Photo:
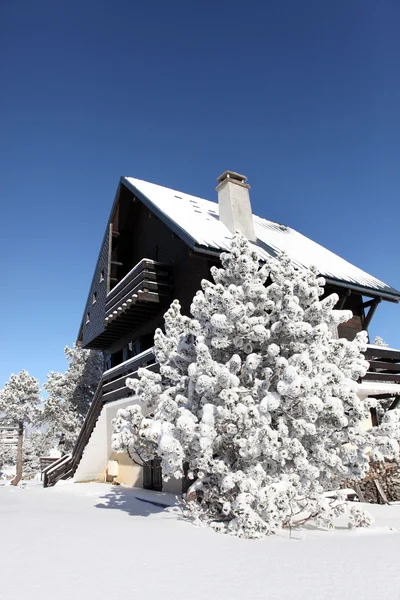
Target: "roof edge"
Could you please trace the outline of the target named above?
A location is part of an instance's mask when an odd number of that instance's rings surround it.
[[[359,292],[367,296],[378,297],[394,303],[399,303],[400,299],[400,293],[396,289],[392,292],[370,287],[357,285],[346,281],[330,277],[321,274],[319,275],[325,279],[326,283],[333,285],[339,285],[344,288]],[[205,247],[197,244],[192,248],[196,252],[209,255],[215,257],[217,257],[226,250],[221,250]]]
[[[400,292],[392,288],[394,292],[390,291],[385,291],[381,289],[358,285],[349,282],[334,278],[325,276],[326,275],[321,274],[321,277],[324,277],[325,281],[330,284],[334,285],[338,285],[338,284],[342,287],[362,293],[367,296],[378,297],[395,303],[399,303],[400,299]]]

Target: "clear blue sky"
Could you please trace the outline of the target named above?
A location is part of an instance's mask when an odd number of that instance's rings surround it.
[[[0,362],[0,386],[13,373],[25,367],[43,382],[49,370],[64,370],[63,346],[74,343],[111,204],[121,175],[131,175],[215,200],[215,177],[228,168],[248,175],[254,212],[293,227],[400,290],[399,248],[400,136],[400,35],[400,3],[396,0],[283,1],[149,2],[90,0],[64,2],[19,0],[0,3],[0,93],[1,292],[2,338]],[[382,335],[392,346],[400,346],[400,306],[386,303],[378,308],[371,332]]]

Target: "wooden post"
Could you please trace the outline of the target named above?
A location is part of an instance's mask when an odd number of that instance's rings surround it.
[[[364,503],[366,501],[360,486],[357,482],[355,485],[355,490],[357,494],[359,501]]]
[[[367,315],[365,316],[363,325],[363,329],[367,331],[372,318],[375,312],[378,305],[382,300],[382,298],[378,297],[380,298],[375,298],[371,304]]]
[[[11,481],[11,485],[17,486],[22,478],[22,461],[23,455],[22,451],[23,447],[23,432],[24,428],[23,425],[23,421],[18,421],[18,440],[17,449],[16,470],[16,474],[15,478]]]
[[[373,480],[379,495],[382,500],[384,504],[389,504],[388,498],[387,497],[378,479],[374,478]]]

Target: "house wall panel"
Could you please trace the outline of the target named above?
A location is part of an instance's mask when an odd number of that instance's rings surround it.
[[[103,241],[87,301],[83,318],[83,327],[82,344],[84,347],[104,331],[104,324],[107,290],[108,266],[109,244],[110,240],[108,227]],[[93,295],[96,294],[96,302],[93,304]],[[87,316],[89,313],[89,320],[87,323]]]

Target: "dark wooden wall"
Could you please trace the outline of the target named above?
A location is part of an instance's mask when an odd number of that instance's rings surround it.
[[[113,220],[113,228],[119,235],[112,239],[112,259],[123,264],[115,267],[112,272],[119,280],[143,258],[153,259],[172,267],[173,298],[178,298],[181,304],[183,313],[188,315],[192,299],[199,287],[202,279],[210,277],[210,262],[207,256],[200,256],[192,253],[188,246],[182,241],[159,219],[151,212],[125,188],[121,187],[117,216]],[[86,325],[84,317],[83,334],[83,345],[87,344],[104,330],[106,283],[99,285],[99,273],[107,267],[109,237],[107,232],[101,251],[85,313],[90,311],[90,321]],[[127,331],[118,341],[108,348],[102,348],[107,353],[114,353],[126,346],[127,342],[137,337],[143,337],[150,333],[163,323],[163,314],[167,308],[163,308],[158,315],[139,329]],[[91,300],[95,291],[97,295],[97,303],[92,307]]]

